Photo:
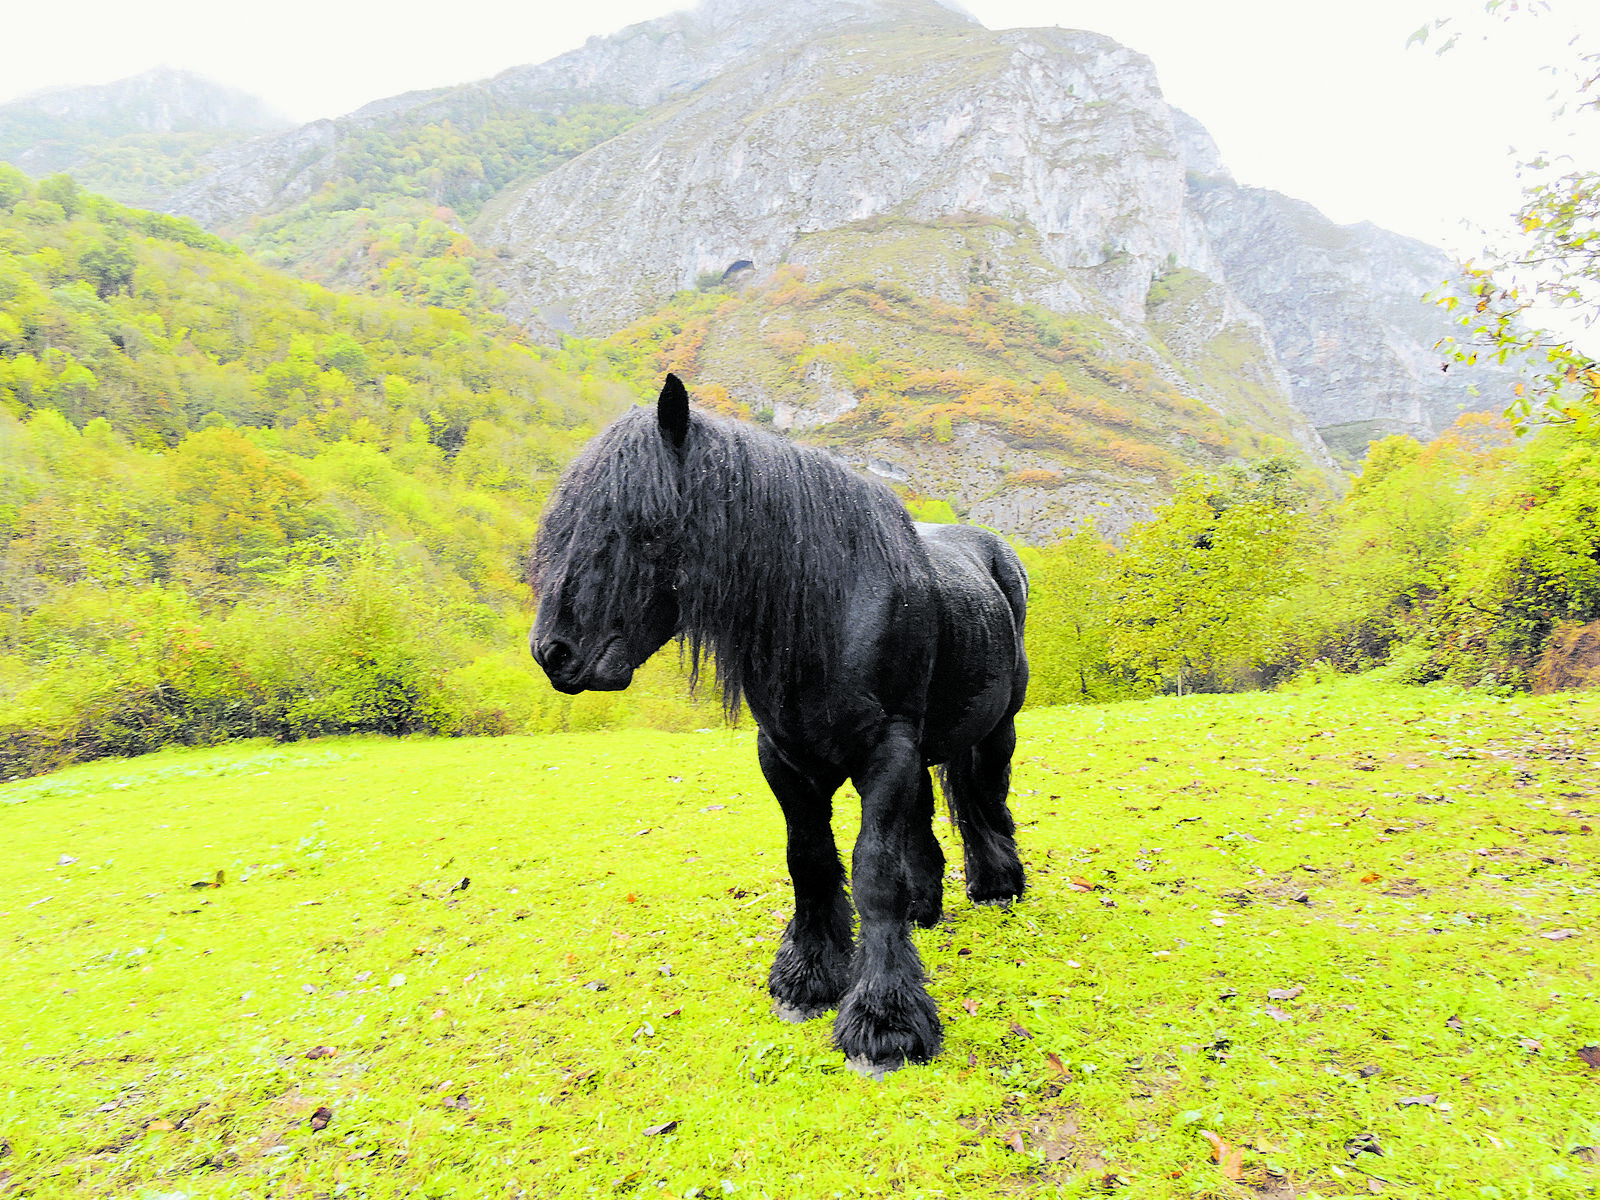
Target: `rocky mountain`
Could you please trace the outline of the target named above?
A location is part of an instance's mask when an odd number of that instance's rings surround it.
[[[1397,432],[1426,439],[1440,432],[1465,411],[1504,409],[1515,375],[1489,367],[1442,370],[1445,360],[1432,349],[1439,339],[1456,331],[1438,308],[1420,300],[1455,273],[1455,264],[1441,250],[1368,224],[1335,226],[1310,205],[1269,190],[1239,186],[1224,167],[1209,136],[1191,117],[1175,112],[1188,172],[1188,197],[1231,290],[1265,320],[1294,401],[1333,449],[1358,458],[1370,440]]]
[[[580,336],[691,374],[707,401],[770,421],[975,519],[1042,540],[1092,515],[1111,533],[1146,514],[1182,470],[1287,450],[1330,481],[1383,432],[1432,436],[1465,408],[1503,408],[1508,380],[1443,371],[1431,346],[1453,326],[1421,297],[1451,270],[1438,251],[1368,226],[1337,227],[1304,203],[1234,182],[1202,126],[1166,103],[1150,60],[1096,33],[1055,29],[992,31],[935,0],[798,0],[780,10],[753,0],[705,0],[699,7],[640,24],[545,63],[515,68],[485,82],[380,100],[347,117],[220,148],[164,202],[291,268],[348,286],[386,287],[401,264],[417,295],[441,304],[493,303],[544,340]]]
[[[292,126],[289,120],[252,95],[219,84],[191,72],[163,67],[105,85],[54,89],[0,105],[0,161],[9,161],[35,177],[68,170],[84,185],[129,203],[167,203],[204,156],[228,144]]]

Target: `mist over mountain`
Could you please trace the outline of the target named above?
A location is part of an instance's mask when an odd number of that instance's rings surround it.
[[[104,85],[55,88],[0,105],[0,161],[9,161],[35,176],[71,171],[85,186],[130,203],[161,204],[205,156],[222,146],[266,132],[287,129],[293,123],[258,98],[184,70],[162,67]]]

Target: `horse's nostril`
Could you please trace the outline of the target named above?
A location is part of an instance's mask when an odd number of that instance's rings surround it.
[[[541,656],[543,665],[549,670],[559,670],[572,660],[573,654],[571,646],[563,641],[557,640],[552,640],[545,645]]]

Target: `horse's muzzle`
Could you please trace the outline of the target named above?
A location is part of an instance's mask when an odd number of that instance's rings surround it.
[[[532,637],[529,641],[533,657],[544,671],[555,689],[569,695],[588,690],[623,690],[632,682],[633,664],[627,660],[627,651],[620,637],[608,642],[587,662],[570,642],[555,637],[543,639]]]

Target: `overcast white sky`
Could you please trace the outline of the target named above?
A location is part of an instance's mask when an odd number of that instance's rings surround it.
[[[1236,178],[1306,199],[1339,223],[1367,220],[1467,255],[1481,243],[1465,226],[1502,228],[1519,195],[1510,147],[1526,155],[1556,144],[1547,98],[1556,82],[1539,67],[1573,59],[1564,44],[1576,28],[1600,29],[1600,0],[1551,0],[1549,13],[1504,24],[1484,17],[1479,0],[967,0],[964,7],[992,29],[1056,24],[1103,32],[1151,56],[1170,102],[1186,109],[1211,131]],[[209,0],[75,0],[13,6],[5,21],[8,52],[0,78],[0,101],[53,85],[106,82],[162,64],[188,68],[256,94],[299,121],[338,115],[384,95],[483,78],[514,65],[545,60],[586,40],[687,5],[668,0],[594,0],[556,5],[547,0],[455,0],[447,5],[400,0],[377,6],[341,0],[278,0],[270,5],[233,6]],[[1449,16],[1469,33],[1449,55],[1405,46],[1409,33],[1436,18]],[[1600,138],[1600,120],[1589,120],[1589,137]]]

